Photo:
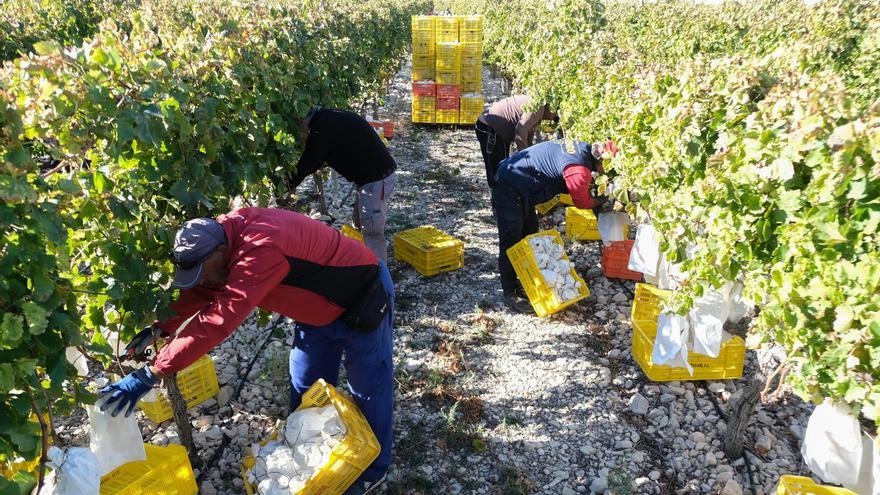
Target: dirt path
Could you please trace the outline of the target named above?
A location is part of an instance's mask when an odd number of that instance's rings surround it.
[[[398,289],[396,359],[398,384],[396,432],[396,456],[391,493],[572,493],[600,491],[604,485],[622,495],[630,483],[637,493],[668,493],[672,487],[684,487],[686,492],[714,492],[732,477],[747,487],[742,466],[730,465],[719,448],[722,424],[706,394],[715,393],[690,383],[650,384],[631,357],[629,316],[634,284],[611,281],[600,276],[598,242],[568,246],[568,253],[594,294],[575,308],[546,320],[511,314],[503,307],[497,271],[497,238],[480,151],[471,127],[416,126],[409,123],[409,70],[405,66],[393,83],[384,112],[398,124],[391,148],[399,164],[400,182],[393,204],[388,229],[392,233],[428,223],[466,242],[464,269],[425,279],[408,266],[393,260],[389,263]],[[764,463],[757,460],[756,479],[768,492],[780,474],[796,471],[797,448],[789,441],[791,416],[796,415],[794,431],[805,422],[803,411],[781,407],[776,417],[769,410],[757,416],[780,437]],[[502,97],[501,81],[484,72],[487,102]],[[648,413],[632,414],[627,403],[638,392],[651,404]],[[712,385],[722,402],[742,384]],[[562,212],[558,209],[542,224],[563,229]]]
[[[742,460],[730,462],[719,449],[724,426],[708,397],[713,394],[722,404],[743,385],[743,381],[709,384],[705,389],[700,382],[654,384],[648,381],[631,357],[629,317],[633,285],[603,278],[597,242],[568,245],[567,250],[593,294],[571,309],[547,319],[511,314],[503,306],[497,272],[497,237],[477,141],[472,129],[410,125],[410,70],[406,65],[394,79],[381,114],[397,123],[390,148],[399,165],[400,181],[392,201],[387,238],[399,231],[429,223],[465,242],[465,268],[425,279],[409,266],[392,259],[389,264],[397,288],[397,319],[395,327],[396,406],[394,462],[383,494],[566,494],[612,491],[616,493],[716,493],[731,480],[748,487]],[[276,420],[288,414],[287,356],[292,342],[292,322],[284,320],[271,336],[252,318],[212,353],[221,386],[220,394],[190,411],[201,458],[214,460],[202,473],[200,494],[243,494],[240,464],[252,444],[266,438]],[[797,446],[811,408],[791,398],[758,411],[748,434],[747,446],[760,438],[771,449],[752,460],[759,493],[769,493],[781,474],[803,472]],[[145,441],[161,445],[180,442],[169,421],[158,426],[140,415]],[[68,417],[57,430],[74,444],[87,443],[87,424],[81,414]],[[350,216],[350,186],[345,186],[330,210],[337,228]],[[502,82],[485,71],[484,86],[488,102],[502,96]],[[541,221],[545,228],[562,228],[563,212],[559,209]],[[243,379],[240,396],[233,393]]]

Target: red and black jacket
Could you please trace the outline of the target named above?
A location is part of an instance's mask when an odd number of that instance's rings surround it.
[[[369,249],[361,243],[342,235],[324,224],[300,214],[284,210],[255,208],[243,208],[218,217],[217,221],[223,226],[228,242],[226,253],[228,276],[225,286],[217,290],[200,287],[181,291],[178,300],[171,306],[177,315],[159,324],[166,333],[173,334],[183,322],[198,314],[173,340],[160,351],[154,364],[161,374],[173,373],[183,369],[228,337],[256,307],[282,314],[305,324],[318,326],[332,323],[349,307],[378,273],[378,261]]]

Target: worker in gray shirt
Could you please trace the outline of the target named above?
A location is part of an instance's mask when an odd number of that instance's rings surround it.
[[[480,143],[482,155],[485,163],[488,183],[490,187],[494,186],[495,178],[500,162],[508,157],[510,153],[510,145],[515,144],[518,152],[532,145],[535,133],[542,120],[558,120],[557,116],[546,104],[530,112],[525,110],[529,105],[531,98],[526,95],[516,95],[499,100],[491,105],[478,119],[475,126],[477,137]]]

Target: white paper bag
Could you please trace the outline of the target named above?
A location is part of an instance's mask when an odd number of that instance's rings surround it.
[[[659,365],[668,364],[669,361],[680,355],[684,352],[685,362],[687,354],[688,322],[686,318],[675,314],[661,313],[659,314],[657,330],[652,353],[652,362]]]
[[[597,220],[598,229],[600,233],[601,238],[604,245],[608,245],[612,242],[624,240],[624,226],[628,225],[629,221],[629,217],[626,213],[620,212],[608,212],[604,213],[600,213]]]
[[[694,352],[712,357],[719,356],[722,340],[723,326],[728,317],[728,305],[727,295],[730,288],[730,283],[719,290],[708,289],[706,293],[695,301],[693,307],[688,316],[691,330],[694,341]]]
[[[64,450],[52,445],[47,452],[47,466],[54,470],[45,478],[42,494],[51,495],[99,495],[100,491],[99,463],[94,454],[88,448],[75,447]]]
[[[647,277],[656,277],[658,266],[660,259],[659,242],[656,235],[656,231],[652,225],[639,225],[637,231],[635,239],[628,263],[628,269],[642,273]]]
[[[86,406],[90,422],[90,450],[98,459],[101,477],[120,466],[130,462],[146,460],[146,454],[141,433],[134,415],[127,417],[121,413],[115,417],[111,416],[109,409],[106,413],[99,410],[103,399],[94,406]]]
[[[744,288],[742,283],[735,282],[730,291],[728,298],[728,321],[735,323],[739,321],[752,311],[754,303],[745,299],[743,296],[743,292]]]
[[[874,470],[879,467],[876,457],[876,444],[868,435],[862,435],[862,459],[859,470],[859,478],[857,483],[853,485],[845,485],[846,488],[858,494],[878,494],[877,488],[880,488],[880,480]]]
[[[76,368],[78,376],[88,376],[87,358],[75,347],[66,347],[66,359]]]
[[[801,451],[806,465],[818,476],[826,482],[844,485],[858,485],[863,451],[863,441],[858,420],[843,406],[827,400],[815,409],[809,419]]]

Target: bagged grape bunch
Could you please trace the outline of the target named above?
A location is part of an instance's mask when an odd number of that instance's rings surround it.
[[[313,476],[329,461],[331,452],[345,437],[346,429],[334,405],[323,407],[307,408],[293,412],[289,417],[278,440],[270,442],[263,446],[257,444],[252,447],[253,454],[256,460],[254,467],[247,473],[248,482],[257,486],[257,492],[261,495],[289,495],[298,493]]]
[[[536,262],[547,285],[552,288],[558,299],[563,302],[578,298],[582,288],[582,283],[574,278],[572,274],[573,264],[566,257],[563,246],[559,245],[549,236],[532,237],[529,241]]]

